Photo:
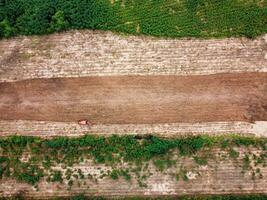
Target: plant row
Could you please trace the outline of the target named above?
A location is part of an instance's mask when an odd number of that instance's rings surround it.
[[[109,30],[126,33],[170,37],[200,37],[204,38],[215,37],[224,37],[237,36],[255,37],[267,32],[267,6],[265,1],[259,0],[250,1],[228,0],[163,0],[151,1],[135,0],[131,1],[119,0],[114,1],[106,0],[48,0],[44,1],[40,0],[0,0],[0,38],[2,38],[19,35],[45,34],[70,29],[92,29]]]

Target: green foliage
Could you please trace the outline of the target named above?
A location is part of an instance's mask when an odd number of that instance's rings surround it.
[[[67,28],[69,25],[68,21],[66,21],[65,16],[63,11],[58,11],[52,16],[52,20],[50,24],[50,28],[47,30],[50,32],[60,31],[63,30],[67,29]]]
[[[10,28],[6,29],[3,34],[3,27],[0,26],[0,37],[8,37],[13,34],[18,35],[44,34],[67,29],[94,29],[109,30],[134,34],[142,34],[169,37],[217,37],[246,36],[252,38],[267,32],[267,7],[265,1],[257,0],[243,2],[238,0],[182,0],[178,1],[172,0],[166,0],[148,1],[136,0],[130,1],[118,0],[113,2],[109,0],[48,0],[44,1],[40,0],[11,0],[9,1],[1,1],[0,10],[0,21],[7,20]],[[12,29],[12,34],[8,31]]]
[[[229,145],[229,141],[230,140],[227,139],[223,140],[221,144],[221,148],[225,148],[224,149],[228,147]]]
[[[118,179],[119,175],[119,171],[115,169],[113,169],[110,174],[110,177],[114,180]]]
[[[82,171],[80,170],[82,169],[78,169],[79,178],[82,179],[84,179],[84,175]]]
[[[183,138],[169,139],[165,139],[153,136],[141,139],[136,139],[135,136],[121,136],[101,137],[89,135],[77,138],[60,137],[52,139],[43,139],[35,137],[16,136],[4,138],[0,138],[0,148],[1,152],[0,159],[0,177],[12,177],[24,182],[34,185],[44,176],[48,177],[48,181],[63,182],[62,171],[51,171],[51,167],[60,164],[66,169],[64,176],[69,182],[69,185],[73,183],[72,177],[79,179],[84,179],[85,177],[81,169],[76,170],[72,170],[73,164],[79,163],[84,159],[90,159],[97,163],[102,163],[113,168],[108,174],[113,180],[122,177],[127,180],[131,180],[131,174],[127,168],[123,169],[116,164],[121,163],[134,164],[136,168],[131,168],[131,172],[135,173],[141,186],[146,184],[143,181],[147,175],[140,173],[147,170],[149,162],[153,163],[155,167],[162,171],[176,164],[176,160],[173,160],[174,151],[177,157],[192,156],[198,165],[207,165],[207,157],[198,152],[202,150],[205,152],[214,147],[219,148],[227,141],[227,147],[230,151],[229,154],[231,158],[236,158],[239,154],[232,148],[252,145],[260,149],[267,144],[266,138],[260,138],[236,136],[212,137],[203,135],[201,136],[191,136]],[[255,154],[255,165],[265,165],[266,155],[265,150],[257,156]],[[246,154],[243,159],[243,169],[246,170],[250,167],[250,157]],[[30,152],[30,157],[26,161],[22,161],[25,152]],[[185,173],[185,169],[181,169],[179,176],[183,179],[186,179]]]
[[[230,149],[229,155],[230,157],[235,159],[239,157],[239,152],[235,151],[234,149]]]
[[[7,19],[5,19],[1,22],[0,23],[0,38],[3,37],[9,37],[13,35],[13,30],[10,25]]]
[[[20,181],[21,181],[34,185],[39,182],[40,178],[44,176],[43,171],[37,166],[32,166],[29,164],[28,163],[24,164],[25,163],[20,163],[20,167],[15,168],[13,175],[15,177]]]
[[[121,170],[121,176],[123,176],[125,180],[130,181],[131,179],[131,175],[130,175],[128,170]]]
[[[131,179],[131,174],[130,176],[129,171],[127,168],[126,170],[120,169],[112,169],[112,170],[109,174],[110,177],[114,180],[118,179],[120,176],[124,177],[125,180],[130,181]]]
[[[184,181],[188,181],[187,171],[186,168],[181,168],[179,174],[182,178]]]
[[[66,179],[69,180],[70,180],[72,174],[72,170],[68,168],[65,173]]]
[[[71,187],[72,187],[73,183],[73,180],[69,180],[68,182],[68,186]]]
[[[266,166],[267,154],[267,153],[262,153],[258,156],[256,156],[254,160],[255,160],[255,164],[256,166],[260,164],[264,164],[262,165]]]
[[[61,171],[55,171],[52,173],[52,177],[51,181],[54,182],[58,182],[62,183],[63,181],[62,175]]]
[[[75,196],[72,198],[70,199],[73,200],[86,200],[87,198],[82,194]]]
[[[24,0],[19,3],[21,12],[14,20],[14,24],[12,24],[17,34],[29,35],[36,34],[43,34],[47,33],[47,30],[49,27],[51,19],[54,13],[54,8],[52,2],[50,1],[35,0],[33,1]],[[10,1],[6,1],[6,4],[9,4]]]
[[[208,161],[206,157],[202,157],[194,156],[194,159],[197,164],[202,165],[207,165],[208,163]]]
[[[182,155],[189,155],[193,154],[204,147],[204,146],[208,145],[212,144],[211,143],[210,139],[204,136],[196,136],[194,137],[188,137],[185,139],[178,139],[173,142],[175,142],[175,146],[178,147],[179,150]]]
[[[160,159],[158,159],[154,161],[154,163],[155,167],[161,171],[161,172],[168,168],[170,168],[174,163],[175,165],[175,161],[173,161],[167,158],[166,159],[162,158]]]
[[[244,158],[243,159],[243,170],[248,170],[250,166],[250,159],[248,154],[245,154]]]

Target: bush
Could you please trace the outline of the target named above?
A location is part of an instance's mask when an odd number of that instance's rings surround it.
[[[0,23],[0,38],[3,37],[7,37],[5,38],[12,36],[13,34],[13,30],[10,25],[7,19],[5,19],[1,22]]]
[[[54,171],[52,175],[52,177],[51,181],[54,182],[58,182],[62,183],[63,181],[62,175],[61,171]]]
[[[65,18],[64,12],[62,11],[58,11],[55,13],[56,14],[52,16],[52,20],[49,28],[48,31],[51,32],[59,31],[67,29],[67,28],[69,25],[68,21]]]

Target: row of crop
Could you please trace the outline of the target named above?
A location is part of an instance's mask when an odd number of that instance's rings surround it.
[[[15,35],[45,34],[68,29],[96,29],[109,30],[137,34],[144,34],[157,36],[178,37],[220,37],[241,36],[254,37],[263,33],[267,32],[267,6],[265,2],[260,0],[250,1],[244,3],[238,0],[184,0],[180,1],[170,0],[146,1],[137,0],[131,1],[117,0],[119,1],[101,0],[96,1],[94,0],[48,0],[44,1],[40,0],[16,0],[8,1],[0,0],[0,37],[9,37]]]

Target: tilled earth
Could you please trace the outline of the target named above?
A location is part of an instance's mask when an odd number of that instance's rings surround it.
[[[19,37],[0,41],[0,82],[21,80],[37,78],[44,78],[102,76],[135,75],[204,75],[220,73],[264,72],[267,72],[267,36],[262,36],[252,40],[244,38],[209,39],[210,40],[196,39],[160,39],[151,37],[139,36],[125,36],[119,35],[109,32],[85,30],[83,31],[72,31],[44,36]]]
[[[239,38],[205,40],[191,39],[176,40],[145,37],[116,35],[110,32],[90,31],[70,31],[59,34],[44,36],[21,37],[0,41],[0,135],[5,136],[12,134],[42,136],[75,136],[88,133],[110,135],[116,133],[122,134],[141,133],[157,134],[166,137],[196,133],[216,134],[221,133],[240,133],[266,136],[267,106],[267,37],[260,37],[254,40]],[[135,179],[129,182],[121,178],[112,181],[109,177],[99,178],[100,168],[105,170],[107,166],[99,166],[91,162],[83,162],[74,167],[83,171],[85,175],[94,174],[98,181],[89,179],[75,182],[70,191],[67,182],[59,183],[48,183],[43,179],[39,185],[40,192],[29,185],[5,178],[0,180],[0,196],[7,196],[13,194],[21,194],[39,199],[60,196],[67,196],[80,193],[88,195],[121,196],[145,196],[197,194],[266,193],[266,167],[251,165],[248,171],[241,174],[244,152],[250,155],[252,161],[253,155],[266,152],[249,147],[237,149],[240,153],[239,161],[222,158],[223,151],[216,152],[218,160],[210,160],[206,166],[193,166],[193,159],[183,159],[165,175],[151,167],[153,174],[147,181],[148,187],[140,187]],[[176,180],[172,175],[182,166],[188,167],[189,180]],[[90,126],[79,125],[78,121],[84,119],[90,122]],[[260,175],[254,173],[260,168]],[[55,166],[61,170],[61,166]]]
[[[70,122],[77,122],[82,119],[86,119],[95,124],[149,124],[160,123],[193,122],[230,121],[263,121],[267,120],[267,73],[246,73],[242,74],[224,74],[201,76],[135,76],[101,77],[67,78],[45,79],[39,79],[8,83],[0,83],[0,120],[32,120]]]

